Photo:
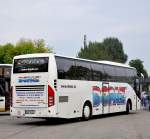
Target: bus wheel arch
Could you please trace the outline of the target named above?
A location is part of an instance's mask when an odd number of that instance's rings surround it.
[[[82,120],[87,121],[85,120],[89,120],[92,116],[92,103],[88,100],[84,103],[82,111]]]
[[[129,114],[132,109],[132,102],[130,98],[127,100],[126,107],[126,113]]]

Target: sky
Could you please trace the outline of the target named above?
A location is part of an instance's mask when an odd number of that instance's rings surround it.
[[[53,51],[58,54],[75,57],[80,50],[81,47],[83,47],[83,37],[85,33],[87,36],[87,41],[97,41],[101,42],[104,38],[111,37],[115,37],[119,39],[123,44],[124,51],[128,56],[128,61],[138,58],[142,60],[147,71],[150,75],[150,54],[149,56],[150,50],[150,0],[0,0],[0,44],[4,44],[10,42],[15,44],[20,38],[35,39],[39,39],[41,38],[45,40],[47,45],[53,48]]]

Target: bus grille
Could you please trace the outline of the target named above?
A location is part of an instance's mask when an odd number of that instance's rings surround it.
[[[16,86],[16,91],[44,91],[44,85],[37,85],[35,86]]]

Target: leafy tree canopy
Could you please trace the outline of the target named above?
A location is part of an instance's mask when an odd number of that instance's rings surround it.
[[[12,60],[14,56],[24,54],[39,53],[53,52],[51,48],[46,48],[45,45],[45,41],[42,39],[35,40],[33,41],[29,39],[20,39],[16,44],[16,45],[9,43],[8,43],[4,45],[0,45],[0,63],[12,63]]]
[[[11,63],[14,55],[15,53],[14,45],[10,43],[8,43],[2,46],[0,46],[0,63]]]
[[[116,38],[107,38],[102,41],[104,42],[89,42],[89,44],[83,48],[81,48],[81,49],[77,55],[77,57],[82,58],[96,60],[106,60],[113,61],[117,62],[124,63],[126,62],[128,57],[124,52],[122,43]]]
[[[129,63],[129,64],[131,67],[135,67],[137,71],[139,77],[141,77],[141,72],[143,74],[146,79],[148,76],[148,74],[145,68],[144,69],[143,61],[139,59],[133,59],[135,60],[131,60]]]

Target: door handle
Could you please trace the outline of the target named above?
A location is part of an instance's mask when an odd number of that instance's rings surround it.
[[[5,101],[2,99],[0,99],[0,101]]]

